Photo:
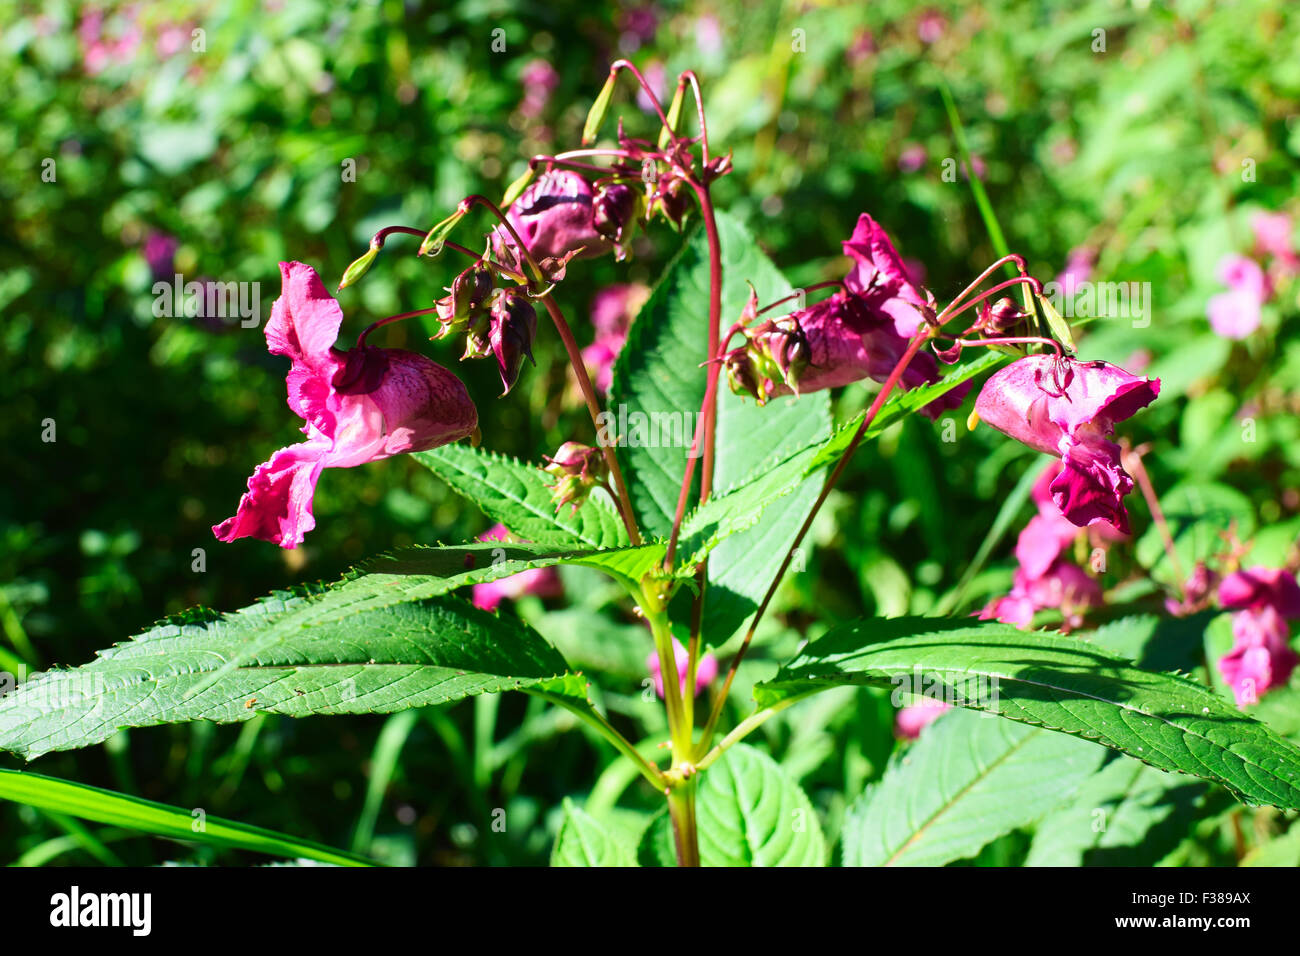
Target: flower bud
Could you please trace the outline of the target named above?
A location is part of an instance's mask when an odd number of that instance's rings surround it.
[[[503,395],[508,393],[517,380],[525,355],[532,361],[531,349],[536,333],[537,321],[535,309],[524,293],[516,289],[506,289],[499,291],[493,301],[488,336],[491,353],[496,359],[503,387]]]
[[[605,482],[607,475],[607,468],[604,458],[598,449],[575,442],[565,442],[557,451],[554,457],[546,456],[547,464],[543,470],[557,479],[552,487],[552,497],[557,505],[557,512],[568,503],[575,512],[587,498],[592,488]]]
[[[982,305],[979,317],[979,327],[982,332],[990,334],[1000,334],[1012,328],[1028,318],[1027,313],[1011,299],[1007,297],[1003,297],[991,304],[986,300]]]
[[[620,261],[626,258],[626,246],[634,232],[642,207],[641,195],[631,186],[620,182],[602,187],[595,195],[593,206],[593,220],[596,231],[615,244],[616,258]]]

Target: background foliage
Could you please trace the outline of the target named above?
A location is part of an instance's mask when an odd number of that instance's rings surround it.
[[[1249,249],[1251,213],[1295,207],[1300,139],[1300,14],[1286,3],[808,3],[464,3],[238,1],[221,3],[9,4],[0,35],[0,309],[3,487],[0,497],[0,667],[84,662],[97,650],[189,606],[243,607],[273,587],[334,577],[365,556],[401,545],[469,540],[488,523],[408,457],[326,474],[316,500],[317,528],[297,553],[250,541],[218,546],[207,528],[232,513],[251,466],[290,440],[280,362],[266,354],[260,331],[222,322],[154,318],[144,243],[153,231],[176,237],[175,272],[260,285],[264,313],[277,292],[276,261],[295,257],[336,278],[383,224],[431,225],[466,192],[498,195],[532,152],[573,142],[612,57],[629,54],[654,77],[693,67],[703,80],[713,143],[735,151],[736,172],[717,184],[718,203],[744,222],[793,284],[842,275],[839,245],[862,210],[879,219],[945,302],[995,255],[965,179],[943,180],[944,161],[958,155],[938,86],[948,84],[1007,240],[1046,281],[1078,246],[1098,250],[1094,279],[1152,283],[1151,326],[1107,319],[1083,326],[1082,352],[1162,377],[1162,399],[1133,424],[1157,489],[1215,487],[1215,526],[1262,531],[1252,558],[1278,564],[1300,530],[1300,354],[1295,294],[1265,307],[1266,334],[1235,344],[1212,333],[1204,315],[1221,255]],[[400,863],[545,863],[561,827],[586,827],[563,803],[597,783],[584,811],[607,827],[640,828],[656,799],[540,700],[509,694],[396,715],[163,727],[122,733],[93,750],[44,757],[34,770],[286,832]],[[943,425],[912,417],[861,450],[818,523],[803,572],[792,575],[738,686],[769,677],[802,639],[858,616],[971,610],[1011,581],[1007,541],[962,592],[955,590],[1007,497],[1037,456],[984,428],[943,441]],[[813,799],[829,845],[867,811],[849,809],[866,787],[899,777],[888,692],[866,687],[828,692],[770,722],[737,761],[776,758]],[[559,645],[571,662],[615,675],[604,704],[651,733],[663,717],[642,686],[648,642],[595,571],[565,568],[570,604],[526,598],[513,609]],[[455,365],[477,400],[487,446],[531,460],[590,427],[566,377],[558,341],[542,334],[537,364],[504,401],[485,363]],[[34,862],[246,860],[241,851],[175,845],[0,801],[0,860]],[[1195,831],[1173,815],[1207,797],[1182,777],[1159,844],[1177,863],[1233,862],[1270,838],[1277,815],[1223,803]],[[348,335],[385,314],[428,306],[450,279],[445,264],[387,253],[363,284],[343,295]],[[603,260],[571,269],[561,297],[584,343],[590,297],[610,281],[653,281],[680,241],[659,229],[625,267]],[[1047,846],[1022,818],[991,844],[960,845],[978,862],[1117,860],[1102,848]],[[537,59],[553,64],[559,85],[536,119],[525,119],[523,73]],[[423,348],[450,366],[457,357],[407,323],[383,330],[383,344]],[[1300,731],[1292,687],[1264,700],[1282,733]],[[1159,544],[1135,501],[1136,559],[1159,570]],[[1151,813],[1139,778],[1113,799],[1131,814]],[[853,385],[835,399],[840,421],[863,407],[867,390]],[[93,48],[84,25],[98,10],[108,53]],[[1156,612],[1161,595],[1136,593],[1131,600]],[[618,105],[630,121],[640,111],[625,90]],[[505,834],[490,829],[496,807],[511,821]],[[930,43],[922,20],[938,16],[943,27]],[[57,442],[41,441],[43,420],[57,422]]]

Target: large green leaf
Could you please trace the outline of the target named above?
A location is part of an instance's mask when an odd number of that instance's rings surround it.
[[[539,468],[498,454],[455,443],[411,456],[441,477],[457,492],[470,500],[490,518],[501,523],[515,536],[523,540],[557,549],[613,548],[629,544],[627,533],[613,503],[601,492],[594,493],[574,512],[571,507],[557,509],[550,490],[554,479]]]
[[[946,713],[924,730],[919,740],[892,761],[881,780],[870,786],[846,814],[842,838],[845,866],[913,865],[934,866],[973,856],[993,838],[1030,824],[1066,801],[1101,764],[1107,752],[1085,741],[967,710]]]
[[[615,368],[610,409],[630,421],[633,414],[644,415],[647,422],[679,422],[684,441],[621,446],[619,451],[642,530],[653,536],[670,534],[697,415],[703,401],[706,375],[700,366],[708,357],[709,266],[705,234],[698,230],[687,242],[639,314]],[[829,397],[824,393],[770,401],[764,408],[730,393],[724,380],[719,388],[714,489],[720,494],[740,487],[804,448],[830,435]],[[797,487],[744,532],[719,543],[709,569],[709,596],[705,603],[704,636],[711,645],[724,642],[756,607],[821,487],[813,480]],[[723,267],[722,331],[738,318],[748,299],[750,281],[764,303],[789,295],[791,288],[741,224],[724,213],[717,215]],[[651,438],[665,430],[661,427],[647,430]]]
[[[623,844],[615,833],[566,798],[564,802],[564,817],[551,856],[551,865],[555,867],[631,867],[637,865],[633,848]]]
[[[369,574],[427,578],[425,592],[442,593],[457,587],[500,579],[526,570],[560,564],[572,564],[596,568],[629,585],[637,583],[647,573],[661,564],[667,547],[662,543],[652,543],[640,546],[599,550],[560,551],[534,542],[485,542],[468,545],[406,548],[368,560],[361,568]]]
[[[705,866],[824,866],[826,861],[826,847],[819,821],[811,803],[795,781],[771,757],[745,744],[736,744],[701,775],[696,804],[696,814],[701,864]],[[651,823],[643,838],[639,856],[643,865],[671,865],[675,863],[670,823],[666,812]]]
[[[194,811],[109,791],[75,782],[14,770],[0,770],[0,798],[39,808],[48,812],[64,814],[113,826],[120,826],[167,838],[207,845],[252,851],[293,858],[305,858],[333,864],[353,866],[374,864],[365,858],[303,839],[215,816],[199,815]]]
[[[914,618],[861,621],[838,627],[808,646],[770,681],[754,687],[759,706],[770,706],[820,689],[848,684],[896,685],[912,691],[916,682],[943,687],[954,702],[978,709],[992,710],[1009,719],[1086,738],[1124,752],[1158,768],[1183,772],[1221,783],[1245,802],[1300,809],[1300,750],[1261,723],[1239,712],[1218,695],[1182,676],[1142,670],[1125,659],[1079,638],[1020,631],[1004,624]]]
[[[1103,770],[1084,784],[1074,799],[1042,820],[1037,826],[1026,864],[1032,866],[1124,865],[1149,867],[1159,861],[1188,834],[1194,816],[1209,790],[1204,783],[1159,770],[1119,754]]]
[[[198,611],[155,627],[131,641],[105,651],[84,667],[36,675],[0,701],[0,747],[30,759],[45,752],[86,746],[103,741],[122,728],[201,719],[223,722],[246,720],[261,712],[289,715],[392,712],[482,693],[537,687],[585,700],[585,682],[570,674],[563,658],[530,627],[477,610],[459,599],[443,596],[395,603],[407,580],[398,574],[391,592],[343,603],[336,599],[346,588],[315,598],[299,595],[274,598],[226,616]],[[350,581],[374,585],[377,574]]]

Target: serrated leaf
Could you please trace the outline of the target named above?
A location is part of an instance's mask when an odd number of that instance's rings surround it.
[[[562,550],[623,547],[630,543],[625,529],[613,503],[601,493],[595,493],[575,512],[568,506],[557,511],[550,488],[554,480],[539,468],[507,457],[461,444],[448,444],[429,451],[414,453],[412,457],[440,476],[457,492],[471,501],[490,518],[501,523],[518,539]]]
[[[551,867],[632,867],[637,865],[633,850],[619,842],[617,835],[566,798],[564,802],[564,816],[550,859]]]
[[[243,721],[263,712],[296,716],[350,713],[388,713],[488,692],[537,687],[585,701],[585,681],[569,672],[563,658],[530,627],[477,610],[459,599],[444,597],[384,604],[373,599],[320,610],[309,597],[294,596],[281,601],[268,600],[231,615],[191,619],[159,625],[130,641],[102,652],[97,659],[81,667],[36,675],[0,701],[0,747],[30,759],[46,752],[87,746],[103,741],[121,729],[192,720]],[[279,635],[274,643],[249,654],[244,645],[261,640],[269,627]]]
[[[560,564],[571,564],[596,568],[631,585],[662,563],[667,546],[660,542],[634,547],[599,550],[559,551],[531,542],[484,542],[468,545],[406,548],[368,560],[362,566],[363,571],[398,576],[425,576],[438,579],[446,585],[446,589],[500,579],[526,570]]]
[[[755,686],[755,698],[762,708],[824,688],[849,684],[906,685],[919,680],[943,686],[948,697],[962,706],[992,710],[1009,719],[1086,738],[1128,754],[1161,769],[1179,771],[1221,783],[1245,802],[1300,809],[1300,750],[1261,723],[1239,712],[1220,696],[1184,677],[1141,670],[1130,662],[1080,638],[1021,631],[1004,624],[912,618],[859,621],[833,629],[781,668],[773,680]]]
[[[943,715],[923,731],[919,740],[893,759],[881,780],[871,785],[846,814],[842,838],[844,866],[937,866],[974,856],[984,845],[999,836],[1028,825],[1066,801],[1101,764],[1106,751],[1077,739],[967,710],[955,710]]]
[[[825,866],[826,849],[820,823],[811,803],[795,781],[771,757],[745,744],[736,744],[699,776],[696,811],[701,866]],[[670,823],[666,813],[650,823],[638,854],[642,865],[673,865],[675,861]]]

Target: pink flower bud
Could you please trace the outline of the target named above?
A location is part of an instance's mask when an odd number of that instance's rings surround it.
[[[552,487],[552,497],[557,505],[557,511],[569,503],[575,512],[589,495],[592,489],[607,479],[607,466],[603,456],[598,449],[575,442],[565,442],[557,451],[555,457],[546,457],[548,464],[542,469],[556,478],[556,483]]]
[[[424,450],[467,437],[477,430],[477,412],[464,386],[456,376],[422,355],[404,350],[367,347],[346,351],[333,348],[343,317],[337,302],[329,296],[314,269],[299,262],[280,263],[283,287],[265,329],[269,352],[289,357],[292,363],[287,379],[288,405],[305,422],[306,441],[279,450],[255,470],[235,516],[212,528],[222,542],[250,535],[292,550],[315,525],[312,508],[315,486],[323,468],[356,466],[402,453]]]
[[[535,308],[521,289],[504,289],[499,291],[493,301],[488,336],[491,351],[497,362],[503,388],[503,395],[509,392],[517,380],[525,356],[532,360],[532,346],[536,333],[537,322]]]

